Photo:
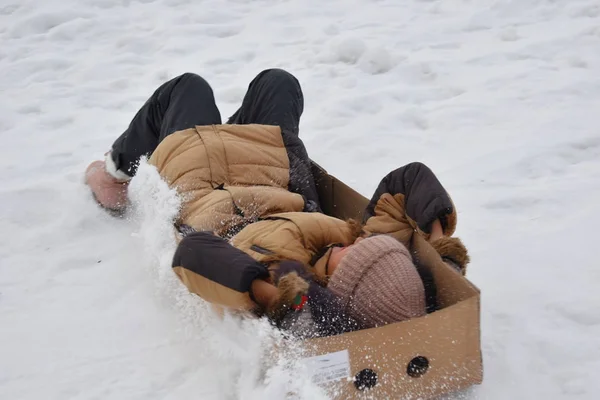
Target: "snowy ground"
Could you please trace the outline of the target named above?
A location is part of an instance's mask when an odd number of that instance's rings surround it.
[[[596,0],[372,0],[302,1],[252,0],[204,1],[180,0],[0,0],[0,180],[0,399],[248,399],[281,398],[287,389],[298,390],[302,399],[318,398],[317,389],[299,379],[289,384],[282,369],[274,368],[271,380],[258,377],[259,356],[273,339],[263,323],[215,322],[205,308],[178,286],[168,268],[172,244],[161,235],[171,208],[166,192],[146,193],[151,174],[141,173],[136,196],[148,195],[164,205],[156,212],[146,211],[144,219],[116,220],[97,209],[82,182],[82,171],[91,160],[101,157],[155,87],[163,81],[186,71],[199,73],[212,83],[223,117],[230,115],[240,102],[250,79],[264,67],[286,67],[301,80],[306,98],[301,134],[313,159],[368,197],[385,172],[411,161],[423,161],[434,169],[451,193],[459,209],[459,233],[471,251],[470,279],[482,289],[482,320],[485,379],[482,385],[456,396],[471,399],[595,399],[600,388],[597,372],[600,368],[600,270],[597,259],[600,189],[600,5]]]

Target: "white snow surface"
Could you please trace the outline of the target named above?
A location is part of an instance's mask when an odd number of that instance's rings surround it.
[[[196,72],[211,82],[224,119],[239,106],[249,81],[265,67],[286,68],[300,79],[306,99],[300,133],[313,160],[369,198],[383,175],[407,162],[422,161],[433,169],[454,198],[460,216],[457,234],[464,240],[473,258],[467,275],[482,291],[482,340],[485,375],[483,384],[448,398],[483,399],[596,399],[600,390],[600,264],[597,256],[600,191],[600,5],[597,0],[302,0],[0,0],[0,181],[0,399],[277,399],[292,393],[299,399],[328,398],[294,363],[295,355],[271,362],[267,354],[280,337],[263,321],[215,318],[203,302],[188,293],[169,269],[174,246],[169,225],[179,201],[145,164],[130,187],[137,214],[118,220],[98,209],[82,181],[85,166],[105,153],[158,84],[185,72]]]

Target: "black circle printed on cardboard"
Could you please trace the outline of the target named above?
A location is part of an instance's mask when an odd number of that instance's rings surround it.
[[[429,362],[427,358],[422,356],[417,356],[411,360],[408,364],[407,369],[407,374],[412,377],[417,378],[425,374],[429,367]]]
[[[377,384],[377,373],[370,369],[364,369],[357,373],[355,377],[354,384],[358,390],[362,390],[369,389],[373,387]]]

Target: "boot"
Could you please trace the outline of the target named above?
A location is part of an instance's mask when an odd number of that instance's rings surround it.
[[[93,196],[100,206],[101,206],[113,215],[122,215],[128,203],[127,192],[128,181],[118,179],[107,172],[105,161],[98,160],[91,163],[87,168],[85,172],[85,183],[90,187]]]

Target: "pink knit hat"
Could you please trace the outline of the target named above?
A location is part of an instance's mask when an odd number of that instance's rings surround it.
[[[330,278],[328,287],[335,295],[339,297],[347,312],[366,328],[397,322],[424,315],[426,309],[424,285],[412,261],[412,257],[404,245],[392,237],[385,235],[378,235],[363,240],[351,247],[343,258],[335,271]]]

